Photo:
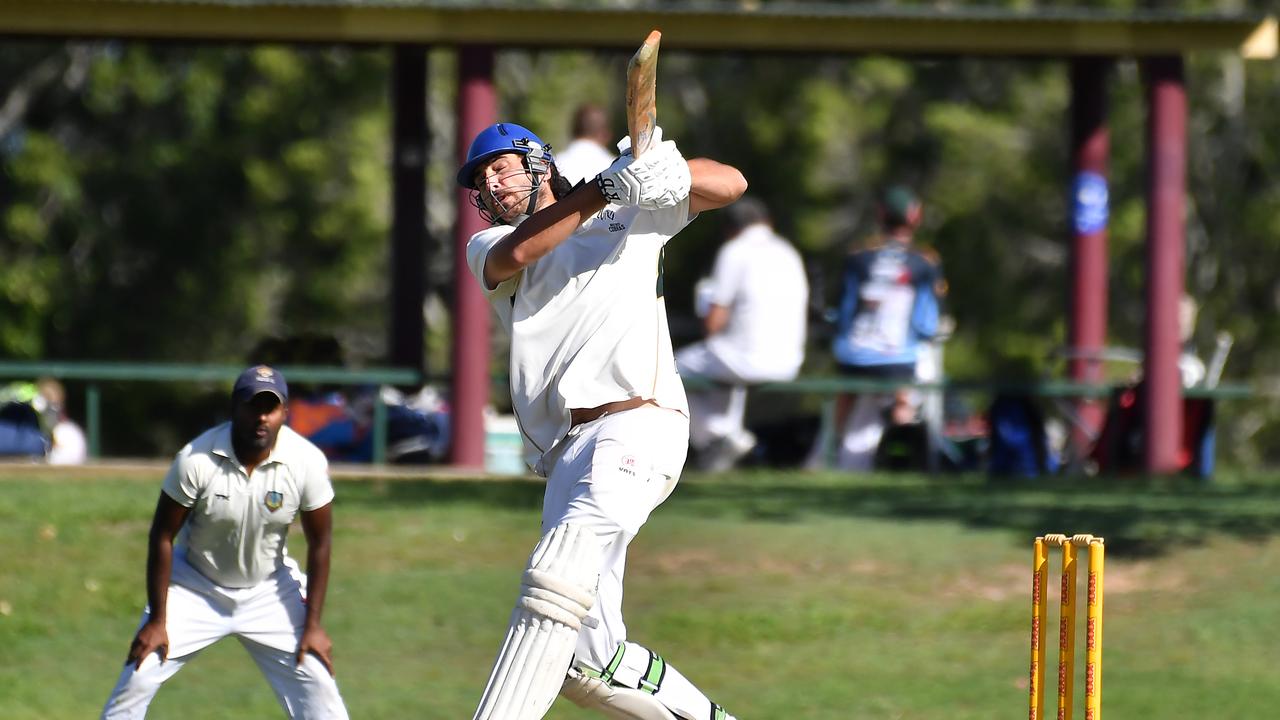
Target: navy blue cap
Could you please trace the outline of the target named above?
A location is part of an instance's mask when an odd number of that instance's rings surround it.
[[[282,403],[287,402],[288,398],[288,388],[284,377],[279,371],[265,365],[256,365],[247,369],[240,374],[233,387],[232,396],[233,401],[238,402],[248,400],[261,392],[269,392],[277,396]]]

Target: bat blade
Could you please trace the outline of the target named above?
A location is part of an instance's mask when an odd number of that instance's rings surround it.
[[[656,100],[655,96],[657,57],[662,33],[655,28],[628,62],[626,101],[628,132],[631,140],[633,156],[638,157],[650,147],[656,121]]]

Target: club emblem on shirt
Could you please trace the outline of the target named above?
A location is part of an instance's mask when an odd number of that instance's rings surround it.
[[[268,491],[264,498],[264,503],[268,510],[272,512],[276,511],[282,506],[283,498],[283,494],[275,491]]]

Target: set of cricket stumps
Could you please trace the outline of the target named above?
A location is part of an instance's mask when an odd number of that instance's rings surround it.
[[[1071,720],[1073,707],[1076,651],[1077,559],[1081,549],[1087,549],[1088,563],[1085,678],[1085,720],[1100,720],[1101,710],[1104,543],[1102,538],[1081,534],[1069,536],[1062,534],[1048,534],[1035,539],[1033,555],[1032,621],[1029,696],[1029,720],[1042,720],[1046,717],[1044,677],[1046,660],[1045,627],[1048,615],[1048,600],[1047,596],[1050,548],[1059,547],[1062,552],[1058,656],[1057,719]]]

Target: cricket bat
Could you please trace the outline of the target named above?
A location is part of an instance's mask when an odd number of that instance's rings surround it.
[[[655,93],[657,60],[661,34],[660,30],[654,29],[628,62],[626,100],[627,122],[633,157],[638,157],[650,147],[656,122],[656,102]]]

